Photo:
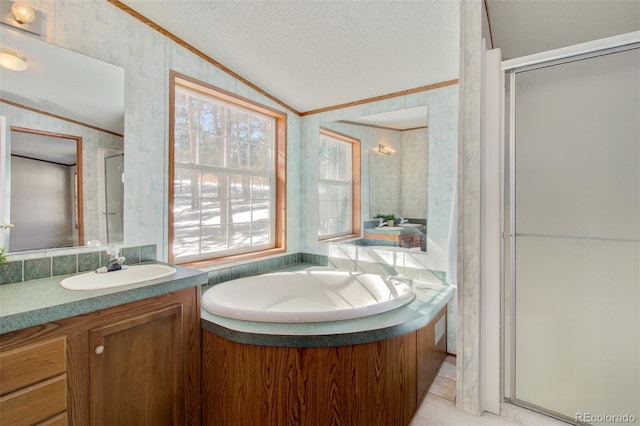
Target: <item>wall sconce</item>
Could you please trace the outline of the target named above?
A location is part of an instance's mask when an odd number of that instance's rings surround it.
[[[30,24],[35,20],[36,15],[34,9],[22,3],[16,2],[11,5],[11,16],[14,21],[21,25]]]
[[[0,51],[0,66],[15,71],[23,71],[27,69],[27,58],[19,53],[9,49],[2,48]]]
[[[15,28],[40,36],[42,32],[42,22],[43,24],[42,14],[26,4],[25,3],[17,2],[2,1],[0,5],[0,17],[2,17],[0,23]]]
[[[395,151],[395,150],[382,144],[379,144],[379,145],[378,149],[379,153],[386,155],[390,155],[394,153]]]

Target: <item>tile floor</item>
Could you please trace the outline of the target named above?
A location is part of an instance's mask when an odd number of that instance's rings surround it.
[[[477,416],[457,408],[455,404],[456,394],[456,357],[448,356],[438,372],[427,394],[409,426],[566,426],[568,424],[519,407],[507,404],[504,410],[507,417],[502,417],[486,412],[482,416]]]

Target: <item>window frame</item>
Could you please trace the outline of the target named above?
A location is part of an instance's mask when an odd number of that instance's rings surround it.
[[[168,262],[195,267],[203,267],[278,254],[286,253],[286,179],[287,161],[286,157],[287,143],[287,114],[282,111],[269,107],[177,72],[170,70],[169,99],[169,149],[168,182]],[[275,195],[274,206],[274,222],[273,247],[240,253],[223,254],[196,260],[176,261],[174,250],[174,212],[175,148],[175,100],[176,90],[178,86],[213,98],[217,100],[266,115],[274,119],[274,150],[273,154]]]
[[[351,144],[351,200],[352,204],[351,209],[351,233],[340,235],[335,234],[324,236],[317,235],[320,242],[330,242],[343,240],[360,237],[361,233],[361,149],[360,151],[361,142],[359,139],[321,126],[319,134],[333,138]],[[318,186],[321,180],[318,177]]]

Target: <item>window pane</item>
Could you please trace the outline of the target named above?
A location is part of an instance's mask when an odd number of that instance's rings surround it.
[[[174,252],[176,256],[183,256],[197,254],[200,250],[199,227],[193,226],[188,227],[174,227]]]
[[[251,242],[254,245],[260,245],[268,243],[270,236],[270,227],[268,222],[259,222],[253,224]]]
[[[318,187],[319,211],[319,236],[324,237],[335,235],[344,235],[351,232],[353,210],[352,205],[352,143],[346,140],[335,138],[326,134],[321,134],[320,139],[318,167],[319,182]]]
[[[329,188],[328,184],[320,182],[319,185],[319,200],[322,201],[329,200]]]
[[[335,184],[330,186],[330,192],[329,199],[332,200],[339,200],[340,198],[340,188],[339,184]]]
[[[338,167],[338,174],[337,178],[342,181],[351,181],[351,171],[352,165],[351,152],[351,148],[350,144],[345,144],[340,145],[340,155]]]
[[[213,103],[211,110],[211,126],[210,133],[216,136],[224,136],[225,121],[226,115],[226,109],[224,106],[217,103]]]
[[[247,223],[251,223],[251,207],[250,200],[244,199],[234,199],[231,201],[231,205],[232,223],[234,224]]]
[[[265,145],[270,146],[269,142],[271,138],[272,130],[271,121],[254,116],[252,116],[251,119],[250,141],[255,144]]]
[[[336,180],[338,179],[338,165],[337,161],[333,160],[328,162],[327,167],[327,179]]]
[[[327,201],[320,201],[319,204],[319,212],[321,220],[323,219],[321,218],[325,218],[330,216],[330,203]]]
[[[232,249],[236,248],[240,248],[251,245],[251,223],[235,223],[229,226],[229,248]]]
[[[250,188],[251,176],[241,175],[229,175],[230,183],[230,197],[234,199],[239,198],[250,198]]]
[[[249,118],[247,114],[243,112],[233,109],[229,109],[228,113],[227,130],[227,134],[229,138],[244,141],[248,141],[249,129]]]
[[[201,241],[203,253],[213,253],[219,251],[226,250],[227,246],[226,235],[227,226],[209,226],[203,228],[202,231],[203,233]]]
[[[203,200],[201,207],[201,215],[200,219],[202,226],[221,225],[221,209],[220,202]]]
[[[251,217],[253,222],[264,221],[268,222],[270,218],[270,200],[254,200],[252,203],[252,213]]]
[[[191,154],[192,148],[190,137],[190,131],[181,129],[176,129],[174,139],[174,148],[175,162],[188,163],[192,162],[192,158]]]
[[[252,144],[249,147],[250,154],[249,155],[249,168],[254,171],[266,172],[270,172],[273,167],[273,163],[271,153],[271,151],[268,146]]]
[[[271,194],[270,179],[269,177],[256,177],[254,176],[252,180],[252,199],[267,199],[271,198]]]

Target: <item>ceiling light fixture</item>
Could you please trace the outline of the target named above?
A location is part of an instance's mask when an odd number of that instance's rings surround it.
[[[24,56],[12,50],[2,48],[0,51],[0,66],[15,71],[23,71],[27,69],[27,58]]]
[[[11,16],[15,22],[19,24],[24,25],[28,24],[34,21],[36,16],[34,9],[29,6],[19,2],[14,2],[11,7]]]
[[[0,24],[24,31],[38,36],[42,36],[44,25],[45,16],[43,12],[36,10],[32,7],[20,1],[15,2],[4,0],[0,1]]]
[[[386,155],[390,155],[396,151],[393,149],[382,144],[379,144],[378,151],[382,154]]]

